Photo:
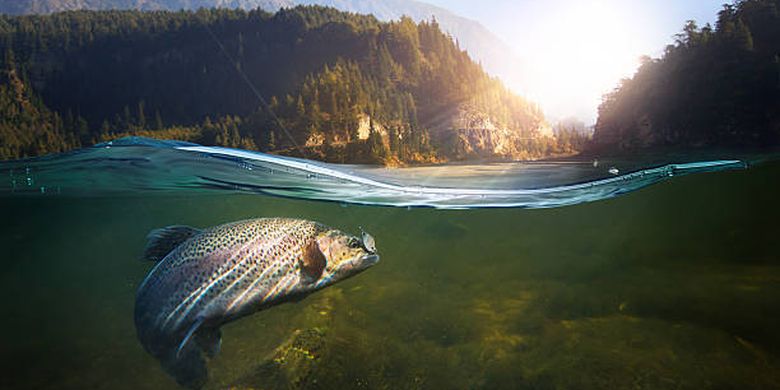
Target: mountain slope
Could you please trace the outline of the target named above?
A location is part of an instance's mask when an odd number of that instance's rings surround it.
[[[487,72],[501,78],[510,86],[522,85],[518,70],[523,68],[521,62],[512,49],[478,22],[457,15],[445,9],[422,2],[411,0],[14,0],[0,2],[0,12],[13,15],[26,14],[41,14],[80,9],[99,10],[120,9],[155,10],[194,10],[200,8],[238,8],[246,10],[259,8],[271,12],[275,12],[284,7],[288,8],[297,5],[320,5],[333,7],[343,11],[374,15],[382,21],[396,20],[403,16],[408,16],[417,22],[430,20],[434,16],[441,29],[456,38],[462,48],[469,52],[472,58],[481,63]]]
[[[500,78],[508,85],[520,85],[519,80],[518,70],[522,68],[521,62],[512,49],[477,21],[459,16],[443,8],[418,1],[410,0],[293,0],[303,4],[318,4],[333,7],[344,11],[371,14],[382,20],[393,20],[405,15],[418,22],[428,20],[435,17],[442,30],[448,33],[457,39],[460,47],[466,50],[474,60],[480,62],[487,72]]]
[[[553,138],[545,135],[546,121],[536,106],[509,92],[499,81],[490,77],[432,22],[415,23],[409,18],[385,24],[370,16],[340,12],[332,8],[301,6],[271,14],[261,11],[203,9],[196,12],[82,11],[40,16],[0,17],[0,53],[7,51],[8,67],[46,109],[55,113],[53,121],[84,144],[129,133],[189,139],[196,142],[292,154],[341,162],[408,162],[479,157],[494,158],[537,158],[560,152]],[[5,154],[12,157],[27,154],[23,147]]]

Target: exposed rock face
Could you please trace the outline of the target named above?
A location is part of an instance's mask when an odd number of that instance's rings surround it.
[[[555,134],[554,130],[552,126],[545,122],[543,122],[537,127],[535,132],[541,137],[551,138],[553,139],[555,138]]]
[[[511,157],[514,146],[513,138],[510,132],[504,129],[474,128],[462,128],[455,130],[456,144],[453,151],[455,154],[453,157],[460,160],[476,157],[502,157],[507,158]]]
[[[477,111],[469,107],[461,107],[448,125],[442,126],[433,133],[435,144],[444,146],[444,155],[453,160],[464,160],[477,158],[520,159],[533,159],[543,157],[531,151],[524,145],[523,141],[546,138],[552,141],[554,137],[551,126],[544,122],[540,123],[537,128],[525,133],[496,124],[487,114]]]
[[[550,148],[557,142],[552,127],[541,119],[529,129],[516,129],[501,125],[488,114],[465,105],[452,111],[449,116],[443,113],[436,126],[426,128],[430,144],[434,149],[434,153],[424,156],[412,156],[412,161],[419,163],[438,163],[448,161],[461,161],[477,159],[488,160],[535,160],[555,155]],[[371,142],[372,134],[378,134],[385,149],[390,150],[392,144],[404,141],[403,133],[390,131],[391,129],[405,127],[404,123],[396,122],[385,123],[364,113],[359,115],[355,128],[345,129],[343,137],[349,134],[356,138],[326,137],[321,132],[314,132],[307,139],[304,146],[308,152],[304,157],[342,163],[348,162],[341,157],[355,141]],[[349,162],[375,163],[366,155],[361,159]],[[298,150],[292,149],[283,151],[299,157]],[[400,161],[388,159],[383,162],[391,165]],[[397,140],[391,140],[394,135]]]
[[[358,123],[357,135],[359,140],[367,140],[370,136],[372,125],[374,130],[376,131],[385,139],[387,138],[388,134],[387,130],[382,124],[377,121],[373,121],[369,115],[364,114],[360,116]]]
[[[304,146],[307,147],[314,147],[323,145],[325,142],[325,138],[323,134],[319,132],[313,132],[306,141]]]
[[[544,139],[551,142],[555,140],[553,129],[548,123],[542,122],[533,130],[524,132],[499,125],[485,113],[479,111],[467,106],[463,106],[455,111],[453,115],[431,130],[432,144],[436,145],[441,157],[451,160],[486,159],[536,159],[546,156],[541,153],[528,150],[529,141]],[[356,133],[359,140],[364,141],[369,139],[372,129],[380,135],[385,146],[389,148],[390,140],[390,133],[386,125],[366,114],[362,114],[359,119]]]

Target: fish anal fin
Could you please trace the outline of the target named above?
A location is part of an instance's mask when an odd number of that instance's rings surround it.
[[[308,244],[304,246],[301,261],[301,271],[306,279],[312,282],[320,278],[326,266],[327,261],[316,240],[311,240]]]
[[[200,230],[189,226],[177,225],[152,230],[147,236],[147,241],[143,255],[143,260],[158,261],[162,259],[177,247],[188,239],[201,232]]]
[[[221,338],[221,332],[219,328],[202,327],[195,334],[195,340],[199,347],[206,353],[209,358],[214,358],[220,353],[222,339]]]

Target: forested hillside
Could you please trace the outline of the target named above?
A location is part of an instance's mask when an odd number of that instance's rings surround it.
[[[374,17],[344,13],[321,7],[300,7],[271,14],[262,11],[200,10],[196,12],[82,11],[40,16],[0,17],[0,49],[5,53],[2,112],[22,110],[23,114],[2,117],[3,158],[19,157],[91,143],[127,134],[182,138],[201,143],[241,147],[346,162],[410,162],[479,157],[532,158],[573,151],[570,144],[558,145],[549,133],[540,109],[507,91],[498,80],[492,79],[433,22],[415,23],[409,19],[388,23],[378,22]],[[44,141],[29,136],[32,123],[40,131],[53,134]]]
[[[659,59],[646,58],[633,78],[626,80],[613,92],[606,96],[599,110],[599,117],[594,136],[593,150],[600,151],[634,150],[642,148],[687,147],[768,147],[780,145],[780,0],[745,0],[724,6],[718,15],[716,26],[700,27],[690,20],[672,45],[668,46],[663,57]]]
[[[451,35],[468,51],[472,59],[481,63],[490,74],[499,77],[506,83],[516,88],[523,87],[521,80],[528,76],[517,73],[523,66],[521,60],[515,54],[512,49],[478,22],[455,14],[445,9],[417,0],[9,0],[0,2],[0,12],[13,15],[30,14],[43,14],[79,10],[119,10],[166,11],[195,10],[202,8],[221,8],[250,10],[259,9],[269,12],[276,12],[282,8],[292,8],[298,5],[317,5],[331,7],[347,12],[373,15],[381,21],[397,20],[406,15],[416,22],[427,21],[435,17],[442,31]]]

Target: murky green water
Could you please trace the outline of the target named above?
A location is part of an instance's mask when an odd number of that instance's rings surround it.
[[[224,326],[222,353],[210,362],[209,389],[329,388],[386,389],[500,389],[620,388],[625,389],[709,389],[780,388],[780,207],[778,199],[780,164],[772,163],[745,170],[686,176],[611,200],[545,210],[499,209],[455,211],[352,206],[250,195],[192,195],[85,197],[0,197],[2,268],[0,272],[0,389],[153,389],[178,387],[137,341],[132,315],[136,288],[152,265],[139,260],[148,230],[172,224],[210,226],[251,217],[276,216],[308,218],[356,233],[360,225],[375,236],[383,261],[366,272],[295,303],[273,308]]]

